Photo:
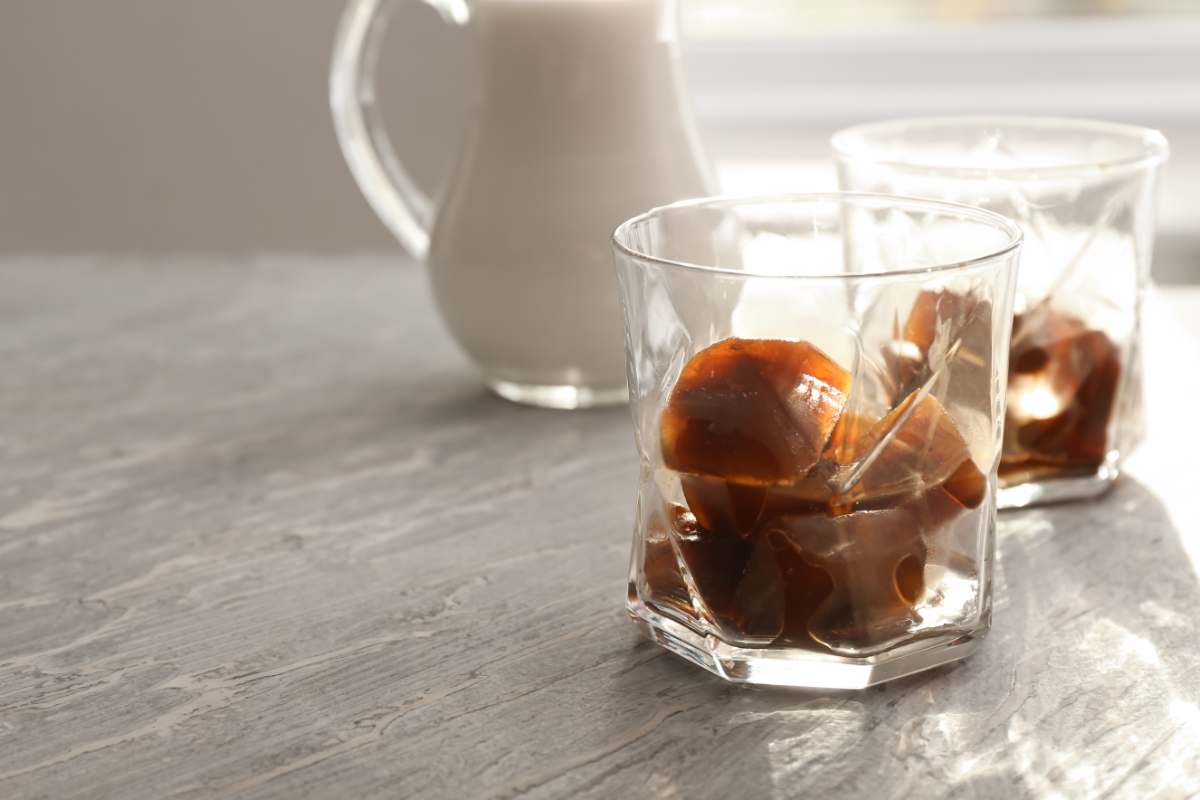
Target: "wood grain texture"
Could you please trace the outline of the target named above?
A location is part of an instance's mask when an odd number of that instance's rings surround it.
[[[439,327],[420,271],[385,259],[309,260],[292,258],[233,263],[180,259],[167,263],[11,260],[0,265],[0,754],[0,795],[6,798],[393,797],[898,797],[1184,797],[1200,794],[1200,599],[1196,503],[1153,457],[1181,444],[1153,423],[1140,469],[1101,501],[1003,516],[994,631],[970,661],[860,693],[809,693],[732,687],[641,640],[621,609],[637,466],[626,409],[570,413],[520,408],[487,395]]]

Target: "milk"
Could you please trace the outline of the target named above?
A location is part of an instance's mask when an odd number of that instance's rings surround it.
[[[709,193],[710,183],[686,106],[675,35],[674,3],[647,0],[480,0],[472,17],[484,48],[485,90],[480,119],[467,141],[434,225],[429,260],[432,285],[444,320],[465,351],[481,366],[486,380],[503,394],[516,395],[562,387],[578,389],[577,404],[610,400],[625,394],[621,323],[608,237],[623,219],[656,205]]]

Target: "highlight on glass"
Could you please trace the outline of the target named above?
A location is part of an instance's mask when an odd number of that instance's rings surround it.
[[[996,475],[1001,453],[1005,382],[1020,228],[998,214],[957,204],[875,194],[835,193],[773,197],[697,199],[655,209],[619,225],[613,241],[625,323],[628,381],[641,467],[627,607],[658,643],[731,681],[825,688],[859,688],[966,657],[990,624]]]
[[[1167,142],[1159,132],[1134,126],[1084,120],[1004,116],[929,118],[881,122],[845,129],[831,139],[843,190],[892,192],[960,202],[993,210],[1020,222],[1025,236],[1018,281],[1008,379],[1008,413],[1000,475],[1000,508],[1095,496],[1108,488],[1142,433],[1141,303],[1148,284],[1154,231],[1154,200],[1157,174],[1167,155]]]

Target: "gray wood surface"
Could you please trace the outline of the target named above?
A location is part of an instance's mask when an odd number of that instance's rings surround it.
[[[733,687],[643,641],[621,610],[637,465],[625,409],[569,413],[516,407],[487,395],[439,327],[420,270],[387,259],[101,262],[84,259],[0,263],[0,798],[377,797],[1182,797],[1200,795],[1200,524],[1194,419],[1200,293],[1171,289],[1152,305],[1150,437],[1119,487],[1101,501],[1002,516],[995,626],[979,653],[965,662],[860,693],[813,693]]]

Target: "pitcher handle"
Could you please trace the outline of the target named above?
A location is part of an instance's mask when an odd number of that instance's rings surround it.
[[[353,177],[372,208],[407,251],[422,261],[428,252],[433,212],[433,202],[416,184],[396,156],[384,129],[376,101],[374,72],[380,46],[394,0],[350,0],[342,16],[336,36],[330,75],[330,102],[336,136]],[[463,25],[470,19],[466,0],[424,0],[449,23]]]

